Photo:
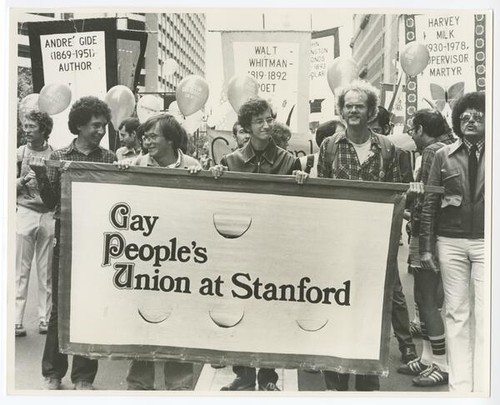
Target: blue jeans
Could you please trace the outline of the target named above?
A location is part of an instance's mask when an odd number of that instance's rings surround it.
[[[194,371],[193,363],[169,361],[163,361],[164,375],[166,390],[194,390]],[[128,370],[127,380],[128,390],[154,390],[155,372],[155,363],[151,361],[132,360]]]
[[[326,386],[328,390],[344,391],[348,391],[348,385],[350,374],[343,374],[332,371],[325,370],[323,373]],[[380,386],[379,377],[376,375],[355,375],[355,391],[380,391]]]
[[[52,308],[49,322],[47,335],[42,360],[42,375],[46,378],[56,378],[61,380],[66,374],[68,367],[68,356],[59,352],[58,331],[58,293],[59,265],[60,225],[60,221],[56,219],[55,228],[55,239],[56,243],[53,252],[52,279]],[[83,382],[93,383],[97,372],[98,364],[97,360],[90,359],[82,356],[74,355],[72,364],[71,379],[72,383]]]
[[[255,382],[257,376],[258,385],[265,386],[269,383],[273,383],[276,384],[278,380],[278,375],[274,369],[266,368],[260,368],[258,374],[256,372],[256,368],[245,366],[233,366],[233,371],[237,376],[243,380],[250,382]]]

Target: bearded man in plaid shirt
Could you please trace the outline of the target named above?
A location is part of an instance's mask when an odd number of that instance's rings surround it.
[[[354,180],[394,182],[402,182],[400,170],[394,146],[386,137],[376,134],[369,128],[368,123],[376,117],[378,111],[377,107],[379,103],[377,89],[367,82],[357,80],[341,90],[337,96],[337,102],[338,110],[346,124],[346,130],[335,134],[325,139],[321,144],[317,168],[319,177]],[[331,371],[324,371],[324,377],[327,388],[339,391],[346,391],[348,387],[349,374],[342,374]],[[356,391],[371,391],[380,390],[380,383],[377,375],[356,375]]]

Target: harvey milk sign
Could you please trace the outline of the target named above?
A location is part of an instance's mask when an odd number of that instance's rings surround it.
[[[390,300],[404,201],[401,193],[403,185],[313,179],[300,187],[291,176],[254,175],[229,173],[215,181],[207,171],[193,176],[182,170],[135,168],[122,172],[110,165],[72,162],[62,177],[62,213],[60,342],[62,351],[99,357],[156,359],[167,358],[204,362],[295,368],[306,367],[383,374],[387,372],[390,320]]]

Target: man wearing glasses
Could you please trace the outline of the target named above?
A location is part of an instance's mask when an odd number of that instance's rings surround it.
[[[226,171],[288,175],[297,170],[296,177],[298,183],[302,183],[308,175],[300,170],[300,161],[291,154],[276,145],[271,136],[272,129],[274,122],[274,115],[270,104],[264,99],[257,98],[248,100],[240,108],[238,114],[238,121],[245,131],[250,134],[250,140],[242,147],[223,157],[219,165],[214,166],[211,170],[215,178],[219,178]],[[256,375],[256,368],[244,366],[234,366],[233,370],[237,377],[229,384],[221,388],[222,391],[246,391],[255,389],[255,382],[257,377],[259,391],[280,391],[277,386],[278,376],[275,369],[261,368]]]
[[[437,151],[430,170],[428,185],[444,186],[444,194],[430,193],[425,194],[421,218],[419,243],[421,268],[434,271],[441,270],[445,300],[445,317],[449,367],[449,391],[472,392],[485,392],[487,388],[487,377],[484,372],[486,366],[483,317],[484,307],[484,237],[485,153],[485,93],[476,92],[466,94],[458,100],[452,111],[452,123],[455,134],[460,138],[458,142],[445,146]],[[437,237],[436,253],[433,249]]]
[[[385,136],[376,134],[369,127],[369,123],[377,116],[378,94],[377,89],[367,82],[357,80],[339,91],[337,98],[337,107],[346,125],[346,130],[325,139],[321,144],[317,169],[319,177],[355,180],[391,182],[401,182],[401,176],[394,145]],[[327,389],[341,391],[346,391],[348,387],[349,374],[346,374],[325,370],[324,376]],[[377,375],[363,375],[357,374],[355,388],[359,391],[373,391],[380,390],[380,383]]]

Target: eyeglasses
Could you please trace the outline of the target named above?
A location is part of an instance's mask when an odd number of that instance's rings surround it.
[[[414,127],[410,127],[412,128],[408,128],[407,131],[408,135],[412,136],[416,128]]]
[[[466,123],[470,121],[471,119],[475,122],[481,123],[484,122],[484,113],[482,112],[475,112],[471,113],[465,112],[460,115],[460,120],[462,123]]]
[[[153,134],[144,134],[142,138],[144,142],[145,141],[148,142],[152,141],[156,141],[159,137],[160,135],[152,133]]]
[[[252,125],[256,125],[261,126],[265,124],[263,123],[267,123],[268,125],[272,125],[274,121],[274,119],[273,117],[269,117],[265,119],[259,119],[252,121],[251,122]]]
[[[383,134],[383,129],[379,127],[371,127],[371,130],[375,133],[379,134]]]

